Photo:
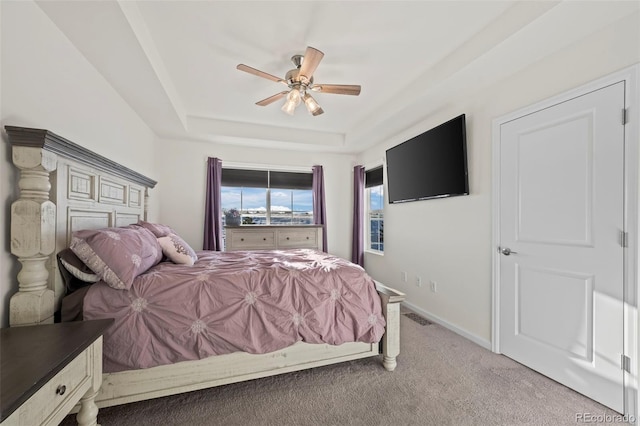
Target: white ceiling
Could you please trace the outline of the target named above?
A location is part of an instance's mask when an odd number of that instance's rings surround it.
[[[343,152],[358,152],[422,120],[461,90],[485,87],[570,44],[640,9],[637,1],[382,1],[146,1],[39,1],[38,5],[159,137],[180,140],[188,139],[247,145]],[[361,96],[313,94],[326,113],[313,118],[302,105],[292,117],[279,110],[283,100],[262,108],[254,103],[285,89],[280,84],[236,70],[240,62],[282,78],[292,66],[291,55],[303,53],[311,45],[326,54],[314,74],[315,83],[362,85]]]

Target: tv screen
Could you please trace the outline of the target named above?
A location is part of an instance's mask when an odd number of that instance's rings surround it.
[[[462,195],[469,195],[466,150],[466,140],[465,115],[463,114],[387,150],[386,155],[387,179],[388,187],[387,196],[390,203],[396,203]]]

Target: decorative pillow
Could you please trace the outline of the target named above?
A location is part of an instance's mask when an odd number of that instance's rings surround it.
[[[156,238],[165,237],[174,232],[169,226],[161,224],[153,223],[141,220],[139,220],[137,225],[149,230],[153,233]]]
[[[160,245],[165,256],[166,256],[173,262],[178,264],[193,265],[197,259],[197,256],[195,252],[182,238],[175,234],[172,233],[165,237],[162,237],[157,240]]]
[[[70,248],[77,256],[81,260],[105,282],[110,286],[117,289],[129,289],[137,276],[145,272],[152,266],[160,262],[162,258],[162,250],[153,234],[145,228],[136,226],[121,228],[106,228],[95,230],[85,230],[74,232]]]

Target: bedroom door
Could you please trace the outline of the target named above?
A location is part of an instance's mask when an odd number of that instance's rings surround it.
[[[500,185],[499,308],[500,352],[527,366],[619,412],[623,412],[624,384],[620,358],[623,353],[624,235],[624,125],[621,117],[625,102],[623,81],[525,115],[500,125]]]

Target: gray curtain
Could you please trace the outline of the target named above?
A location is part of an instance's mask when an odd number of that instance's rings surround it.
[[[352,262],[364,267],[364,230],[363,226],[364,216],[364,201],[365,179],[365,168],[360,165],[354,166],[354,198],[353,221],[352,255]]]
[[[208,157],[207,166],[206,201],[205,210],[204,239],[203,250],[222,251],[222,229],[221,206],[221,190],[222,168],[222,163],[220,159]]]
[[[323,238],[322,245],[323,251],[327,252],[327,235],[326,218],[325,195],[324,186],[323,167],[319,165],[315,165],[312,169],[313,173],[312,194],[313,192],[313,209],[314,223],[317,225],[322,225],[323,229]]]

